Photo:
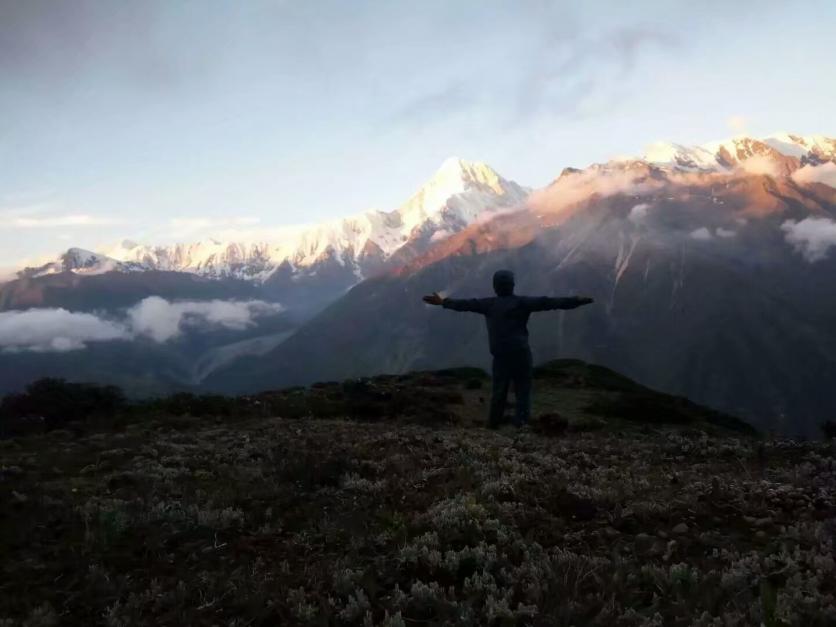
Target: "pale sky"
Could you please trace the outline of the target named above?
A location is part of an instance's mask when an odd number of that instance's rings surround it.
[[[506,177],[531,186],[545,185],[567,165],[582,166],[618,155],[639,154],[654,140],[700,143],[742,133],[762,135],[778,131],[836,136],[836,75],[832,61],[836,27],[836,2],[713,1],[555,2],[528,0],[386,0],[162,1],[0,0],[0,269],[74,246],[93,248],[125,238],[153,244],[228,235],[235,230],[314,222],[374,208],[395,209],[451,155],[487,162]]]

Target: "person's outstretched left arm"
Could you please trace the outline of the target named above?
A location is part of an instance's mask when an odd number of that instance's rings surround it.
[[[571,297],[550,297],[544,296],[542,297],[523,297],[523,302],[528,310],[532,312],[562,309],[572,309],[595,302],[592,298],[575,296]]]

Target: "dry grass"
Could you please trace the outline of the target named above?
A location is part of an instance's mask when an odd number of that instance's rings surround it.
[[[460,426],[432,427],[391,422],[261,418],[231,424],[182,418],[175,423],[163,420],[80,437],[64,431],[0,442],[0,552],[0,625],[453,625],[836,625],[834,542],[836,527],[836,461],[832,444],[761,441],[670,427],[569,434],[561,439]]]

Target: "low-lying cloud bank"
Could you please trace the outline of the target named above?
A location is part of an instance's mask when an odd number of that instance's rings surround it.
[[[0,312],[0,349],[5,352],[31,351],[36,352],[62,352],[81,349],[89,342],[128,339],[130,335],[128,330],[121,324],[103,319],[93,314],[71,312],[64,309],[31,309],[33,310]]]
[[[129,310],[128,315],[129,326],[136,335],[148,337],[159,343],[165,342],[180,335],[189,328],[211,327],[221,327],[234,330],[242,330],[254,324],[257,318],[280,312],[283,308],[278,304],[261,301],[225,301],[221,300],[203,301],[187,301],[171,302],[159,297],[148,297]]]
[[[831,162],[827,162],[818,166],[806,165],[793,172],[792,179],[798,183],[822,183],[830,186],[836,188],[836,163]]]
[[[662,187],[665,182],[647,177],[632,170],[615,168],[597,168],[570,173],[561,177],[545,189],[533,191],[529,199],[529,206],[538,211],[557,211],[567,206],[595,195],[605,197],[621,194],[642,194]]]
[[[785,240],[794,247],[796,251],[802,254],[806,260],[812,263],[825,259],[831,247],[836,246],[836,222],[828,218],[816,217],[809,217],[800,221],[788,220],[783,223],[781,228],[785,233]]]
[[[713,239],[713,236],[711,232],[707,227],[700,227],[695,229],[689,233],[690,238],[701,241],[705,241]]]
[[[63,352],[82,349],[93,342],[147,338],[158,343],[168,342],[190,330],[206,328],[219,328],[242,330],[254,325],[259,318],[278,313],[283,309],[281,305],[259,301],[168,301],[157,296],[146,298],[116,319],[89,313],[72,312],[64,309],[33,309],[22,311],[0,312],[0,352]]]

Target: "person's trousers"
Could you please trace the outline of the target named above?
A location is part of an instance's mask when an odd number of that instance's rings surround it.
[[[511,353],[494,355],[492,371],[492,394],[489,418],[489,426],[496,427],[502,423],[510,384],[513,382],[516,400],[516,408],[514,422],[518,427],[527,423],[530,417],[531,407],[532,354],[529,348]]]

